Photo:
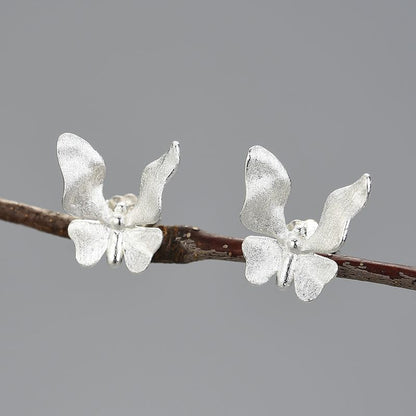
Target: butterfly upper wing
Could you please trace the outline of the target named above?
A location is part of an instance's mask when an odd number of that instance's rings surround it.
[[[165,185],[168,180],[175,172],[179,163],[180,151],[178,142],[172,142],[169,151],[156,160],[146,166],[142,174],[139,194],[137,204],[130,212],[126,221],[128,226],[137,225],[151,225],[156,224],[159,220],[161,215],[162,197],[163,190]]]
[[[65,133],[58,138],[57,149],[57,154],[59,163],[64,179],[64,184],[63,207],[66,212],[77,217],[96,220],[110,217],[110,211],[104,198],[103,193],[103,183],[106,170],[103,158],[95,151],[87,141],[73,134]]]
[[[344,242],[346,237],[350,220],[362,209],[366,202],[370,191],[371,181],[369,174],[365,174],[354,183],[348,186],[336,190],[331,193],[326,200],[318,227],[311,237],[302,243],[302,251],[308,251],[329,254],[336,252]]]
[[[262,236],[247,236],[242,243],[242,249],[246,262],[246,268],[245,273],[248,281],[254,284],[260,285],[266,283],[271,277],[276,276],[276,274],[280,268],[282,263],[283,252],[276,239]]]
[[[273,237],[278,237],[283,239],[287,233],[287,229],[284,214],[284,209],[290,190],[290,179],[285,169],[278,159],[270,152],[261,146],[253,146],[249,150],[246,162],[245,172],[246,194],[245,201],[240,215],[242,223],[249,229],[255,232]]]
[[[296,260],[292,264],[292,268],[291,272],[294,276],[294,280],[295,290],[298,298],[304,301],[310,301],[315,299],[321,292],[323,288],[330,280],[336,276],[338,269],[337,263],[330,259],[314,254],[302,254],[296,256]]]
[[[128,269],[132,272],[137,273],[141,272],[147,268],[154,254],[159,248],[163,239],[163,233],[159,228],[147,227],[135,227],[133,228],[128,228],[123,231],[123,240],[122,240],[125,262]]]
[[[101,258],[107,249],[109,236],[109,229],[98,221],[76,219],[71,222],[68,227],[68,233],[75,245],[76,251],[76,258],[79,263],[84,266],[91,266],[97,263]]]

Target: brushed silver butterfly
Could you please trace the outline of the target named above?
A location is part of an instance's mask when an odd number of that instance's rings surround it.
[[[97,263],[106,252],[109,265],[119,265],[124,258],[127,267],[131,272],[138,273],[147,268],[154,254],[162,244],[163,232],[158,227],[150,227],[158,222],[161,216],[162,194],[166,182],[175,172],[179,163],[179,144],[173,141],[168,152],[146,166],[142,174],[139,195],[129,194],[123,196],[117,195],[108,200],[103,197],[103,185],[106,169],[103,158],[99,154],[87,141],[73,134],[65,133],[58,138],[57,154],[64,181],[63,207],[66,212],[78,218],[71,222],[68,228],[68,233],[75,245],[77,261],[84,266],[91,266]]]
[[[295,220],[286,225],[284,208],[290,192],[291,183],[285,168],[273,154],[261,146],[254,146],[249,149],[245,167],[246,197],[241,213],[241,221],[248,229],[265,236],[249,236],[244,239],[242,248],[246,263],[245,275],[248,281],[258,285],[266,283],[273,276],[280,287],[288,287],[294,282],[296,295],[303,301],[311,301],[319,295],[326,284],[337,275],[338,267],[335,261],[317,254],[332,254],[338,251],[346,238],[350,221],[365,205],[370,191],[371,181],[369,174],[365,174],[351,185],[333,191],[326,200],[319,223],[311,219],[303,221]]]

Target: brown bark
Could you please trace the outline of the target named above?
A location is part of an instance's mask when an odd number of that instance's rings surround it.
[[[207,233],[196,227],[182,226],[168,226],[160,225],[159,227],[163,232],[164,237],[161,247],[155,254],[152,261],[162,263],[187,263],[208,259],[244,262],[241,247],[242,239],[226,237]],[[336,255],[326,256],[332,258],[339,265],[338,277],[388,285],[403,288],[416,290],[416,267],[405,266]],[[27,226],[45,232],[62,237],[68,238],[67,226],[74,217],[64,214],[3,199],[0,199],[0,219],[6,221]]]

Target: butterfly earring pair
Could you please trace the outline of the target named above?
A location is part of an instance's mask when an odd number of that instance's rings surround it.
[[[260,146],[253,146],[248,153],[245,172],[246,197],[241,214],[241,221],[249,229],[264,236],[249,236],[244,239],[242,248],[246,263],[246,277],[249,282],[259,285],[265,283],[273,276],[280,287],[289,287],[293,281],[296,293],[301,300],[308,301],[315,299],[330,280],[337,275],[338,266],[334,261],[318,254],[331,254],[337,251],[345,240],[349,222],[365,204],[370,190],[370,177],[366,174],[353,184],[332,192],[327,199],[319,224],[312,220],[294,220],[286,226],[284,209],[290,190],[290,180],[284,167],[274,155]],[[77,261],[84,266],[91,266],[97,263],[106,252],[108,264],[119,265],[124,258],[127,268],[137,274],[147,268],[154,254],[159,248],[163,239],[162,231],[155,226],[161,217],[162,195],[165,184],[176,171],[179,163],[179,143],[173,142],[168,152],[146,166],[142,175],[139,194],[117,195],[106,201],[103,195],[103,185],[105,174],[104,160],[91,146],[88,142],[73,134],[66,133],[59,137],[57,149],[58,159],[64,179],[63,206],[66,212],[76,217],[68,226],[68,233],[75,245]]]

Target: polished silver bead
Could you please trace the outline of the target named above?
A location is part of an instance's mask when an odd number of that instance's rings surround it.
[[[130,271],[138,273],[146,269],[162,242],[163,234],[159,228],[149,226],[157,224],[161,216],[162,194],[165,184],[175,172],[179,163],[179,143],[173,142],[168,152],[146,166],[142,174],[139,194],[117,195],[106,201],[103,195],[103,186],[106,170],[103,158],[97,153],[87,141],[73,134],[65,133],[59,137],[57,147],[58,160],[64,179],[63,207],[66,212],[76,217],[68,226],[68,234],[75,244],[77,261],[84,266],[91,266],[97,263],[106,252],[109,265],[118,265],[124,257],[126,265]]]
[[[289,287],[293,281],[296,293],[301,300],[310,301],[316,298],[321,292],[324,286],[337,274],[338,265],[332,260],[317,254],[332,254],[339,250],[345,240],[350,221],[366,203],[370,190],[371,180],[369,175],[365,174],[351,185],[333,191],[326,200],[319,223],[310,219],[304,221],[295,220],[286,225],[284,208],[290,192],[291,185],[289,177],[284,167],[274,155],[261,146],[255,146],[249,149],[245,169],[246,197],[241,213],[241,221],[248,229],[265,236],[249,236],[244,239],[242,247],[246,263],[246,277],[252,284],[263,284],[275,275],[277,284],[281,287]]]

